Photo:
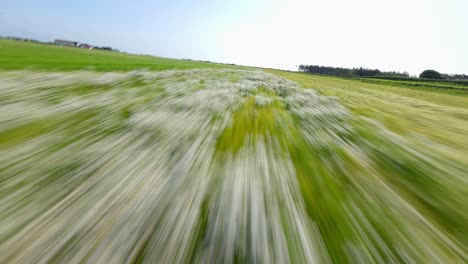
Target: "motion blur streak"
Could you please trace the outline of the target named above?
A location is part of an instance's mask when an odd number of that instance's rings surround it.
[[[286,79],[260,71],[226,70],[204,70],[123,73],[14,71],[0,73],[0,263],[92,262],[99,263],[145,262],[152,263],[216,262],[291,263],[364,262],[463,263],[467,261],[467,168],[450,158],[450,149],[445,150],[446,156],[432,150],[435,144],[426,139],[410,141],[388,130],[375,120],[353,116],[336,98],[323,96]]]

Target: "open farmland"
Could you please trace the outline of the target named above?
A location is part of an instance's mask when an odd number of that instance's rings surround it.
[[[137,69],[163,70],[172,69],[214,68],[236,68],[236,66],[231,65],[203,62],[182,60],[130,54],[97,50],[81,49],[69,47],[65,47],[16,41],[12,40],[0,39],[0,70],[26,69],[67,70],[80,70],[85,69],[99,71],[125,71]]]
[[[0,132],[0,263],[69,262],[121,263],[126,262],[162,263],[234,263],[337,263],[358,262],[467,263],[468,226],[468,97],[461,93],[419,89],[278,71],[229,67],[225,65],[133,56],[131,63],[120,58],[121,54],[89,50],[97,59],[82,58],[81,50],[31,44],[13,47],[13,42],[0,41],[0,54],[11,54],[0,59]],[[45,48],[62,53],[59,58],[32,50]],[[27,60],[35,61],[34,68],[26,69]]]

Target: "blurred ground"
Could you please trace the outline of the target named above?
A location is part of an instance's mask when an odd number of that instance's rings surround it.
[[[312,89],[305,89],[297,83],[270,73],[248,70],[195,69],[187,70],[115,72],[26,70],[0,72],[0,165],[0,263],[60,262],[233,262],[294,263],[317,262],[419,262],[463,263],[466,259],[467,173],[466,159],[467,109],[456,105],[467,97],[458,97],[454,105],[439,103],[443,96],[432,101],[415,98],[376,87],[348,87],[358,84],[337,79],[280,73]]]

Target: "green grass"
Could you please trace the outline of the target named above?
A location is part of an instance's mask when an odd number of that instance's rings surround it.
[[[439,89],[446,89],[453,90],[450,92],[456,92],[460,94],[468,94],[468,83],[462,83],[459,84],[455,83],[451,83],[450,81],[442,82],[433,81],[429,82],[428,81],[398,80],[393,80],[373,78],[359,78],[357,79],[364,82],[373,83],[391,85],[400,86],[404,86],[422,89],[434,88]]]
[[[257,136],[267,136],[268,133],[274,133],[277,127],[276,120],[281,113],[279,103],[277,103],[262,107],[256,107],[255,102],[255,98],[249,98],[240,109],[233,113],[233,119],[232,126],[228,127],[219,138],[218,145],[218,151],[231,151],[236,152],[244,146],[246,140],[251,140],[255,141]]]
[[[245,262],[275,254],[275,246],[282,242],[289,262],[306,263],[305,247],[311,247],[315,261],[337,263],[434,262],[436,257],[446,263],[467,262],[463,250],[468,241],[467,219],[468,117],[468,96],[463,90],[441,89],[428,85],[416,86],[394,81],[364,81],[271,70],[265,72],[215,69],[160,72],[168,69],[233,68],[228,65],[186,61],[0,40],[0,107],[0,148],[5,166],[0,167],[0,198],[7,197],[0,219],[0,249],[9,242],[5,256],[11,260],[44,256],[49,248],[58,249],[52,260],[64,261],[78,253],[86,258],[95,252],[108,253],[120,260],[175,262],[176,258],[197,263],[209,259]],[[124,71],[143,68],[151,70],[133,74]],[[96,70],[75,72],[84,69]]]
[[[459,160],[468,161],[468,146],[464,143],[468,134],[468,97],[464,94],[454,94],[447,90],[429,89],[413,89],[403,86],[364,83],[364,82],[331,77],[326,77],[279,71],[274,71],[274,73],[288,78],[299,83],[305,87],[314,89],[325,95],[334,96],[340,99],[340,102],[350,109],[357,116],[368,117],[383,123],[386,127],[399,134],[408,136],[413,133],[421,134],[431,139],[460,151]]]
[[[238,66],[214,63],[191,61],[171,59],[144,55],[137,55],[97,50],[91,50],[69,47],[63,47],[51,45],[0,39],[0,69],[6,70],[25,69],[64,70],[80,70],[84,69],[102,71],[125,71],[139,69],[157,70],[205,68],[238,68]]]
[[[461,241],[467,241],[466,218],[460,211],[466,198],[466,187],[448,184],[435,179],[453,169],[453,176],[442,176],[446,179],[453,177],[467,178],[468,161],[468,97],[464,94],[455,94],[448,90],[420,89],[416,90],[405,86],[374,84],[345,79],[279,71],[270,71],[299,83],[305,87],[316,90],[325,95],[337,97],[353,114],[352,123],[355,133],[348,141],[360,146],[368,155],[376,173],[402,196],[416,206],[422,213]],[[321,151],[311,149],[302,143],[303,147],[292,151],[304,198],[311,214],[324,234],[325,243],[329,251],[334,251],[331,258],[338,263],[342,263],[344,254],[337,245],[357,239],[352,227],[346,227],[346,214],[338,208],[338,203],[345,203],[351,199],[364,209],[372,208],[354,188],[353,181],[360,180],[345,177],[348,175],[371,175],[362,166],[360,161],[338,149]],[[384,223],[393,215],[379,216],[375,210],[382,210],[375,207],[373,211],[364,212],[368,219],[384,239],[392,240]],[[426,160],[415,157],[404,148],[411,145],[425,155],[444,157],[445,161],[431,164]],[[377,121],[392,134],[382,133],[367,120]],[[387,204],[386,198],[378,198],[382,193],[375,192],[373,198]],[[322,166],[330,162],[328,169]],[[314,179],[315,175],[321,175],[320,179]],[[400,262],[397,252],[393,252]]]
[[[464,94],[453,93],[449,90],[429,89],[414,89],[404,86],[364,83],[360,81],[348,80],[337,78],[316,76],[298,73],[275,71],[279,75],[284,76],[299,83],[305,87],[314,89],[326,95],[335,96],[358,117],[367,117],[381,122],[393,131],[408,136],[413,133],[421,134],[435,141],[449,146],[460,151],[458,159],[468,161],[468,146],[464,144],[468,130],[468,97]]]

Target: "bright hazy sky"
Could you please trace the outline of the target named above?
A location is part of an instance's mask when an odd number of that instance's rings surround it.
[[[97,45],[108,45],[125,51],[177,58],[186,58],[238,64],[286,69],[297,69],[298,64],[307,64],[348,67],[363,67],[404,71],[416,74],[428,68],[447,73],[468,73],[468,0],[228,0],[88,0],[73,1],[61,0],[0,0],[0,35],[27,37],[45,40],[60,38],[80,41]]]

